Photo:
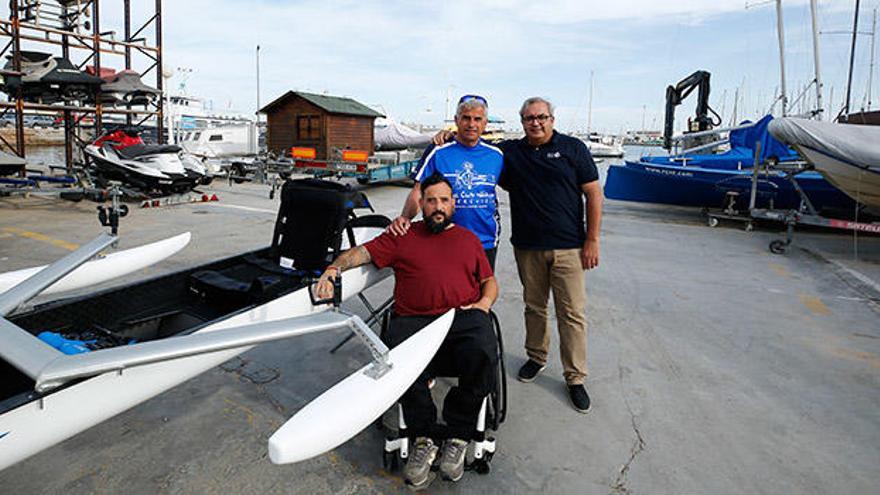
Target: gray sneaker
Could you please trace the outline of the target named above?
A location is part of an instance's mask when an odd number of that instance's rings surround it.
[[[404,469],[404,474],[406,483],[416,489],[422,488],[428,485],[433,478],[431,470],[432,465],[437,456],[439,448],[433,442],[430,438],[422,437],[417,437],[409,456],[408,461]]]
[[[440,463],[440,471],[443,478],[454,482],[459,480],[463,477],[466,450],[469,442],[456,438],[446,439],[443,445]]]

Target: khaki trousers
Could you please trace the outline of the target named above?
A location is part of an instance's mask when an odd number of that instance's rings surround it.
[[[550,337],[548,321],[548,304],[549,294],[552,289],[560,340],[560,352],[566,384],[582,384],[587,374],[586,358],[587,352],[587,329],[585,313],[586,301],[584,269],[581,264],[581,249],[547,250],[528,250],[513,248],[520,279],[523,287],[524,313],[526,332],[525,348],[530,359],[542,365],[546,364],[549,349]]]

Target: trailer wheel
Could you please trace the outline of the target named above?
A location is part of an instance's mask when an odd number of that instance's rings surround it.
[[[718,226],[719,224],[719,220],[715,217],[709,217],[707,221],[708,226],[713,228]]]
[[[769,249],[772,253],[777,254],[784,254],[786,251],[786,247],[787,247],[785,242],[781,240],[773,240],[769,245]]]

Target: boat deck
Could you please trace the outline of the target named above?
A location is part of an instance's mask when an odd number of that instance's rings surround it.
[[[766,245],[779,234],[773,227],[746,232],[734,222],[710,230],[697,210],[606,201],[600,268],[587,274],[591,409],[585,416],[570,408],[563,385],[554,332],[550,364],[533,384],[518,383],[514,375],[524,359],[521,291],[509,242],[509,204],[502,192],[503,237],[497,262],[501,295],[496,307],[505,335],[509,396],[508,418],[497,435],[498,449],[489,476],[467,473],[458,484],[435,480],[430,493],[818,493],[874,493],[880,482],[880,237],[800,230],[791,251],[783,256],[770,254]],[[369,353],[353,340],[334,355],[326,354],[345,332],[309,335],[257,348],[0,473],[0,484],[7,493],[406,493],[401,474],[382,470],[382,431],[372,427],[325,456],[295,465],[275,466],[267,460],[267,437],[304,404],[369,360]],[[267,185],[211,185],[221,201],[142,210],[135,208],[122,222],[120,248],[132,247],[185,231],[194,232],[190,246],[167,261],[110,284],[119,285],[262,247],[270,241],[279,199],[269,200]],[[100,232],[92,202],[75,204],[37,198],[1,198],[0,203],[0,272],[51,262]],[[366,189],[377,213],[393,216],[398,213],[409,188],[388,185]],[[390,293],[391,281],[384,281],[365,293],[377,301]]]

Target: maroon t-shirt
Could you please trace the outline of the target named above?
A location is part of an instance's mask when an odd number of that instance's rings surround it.
[[[373,264],[379,268],[393,267],[395,277],[395,311],[401,315],[438,315],[450,309],[477,302],[481,296],[481,281],[494,276],[479,239],[469,230],[456,225],[438,234],[431,234],[423,222],[415,222],[404,237],[385,233],[363,245],[370,254]]]

